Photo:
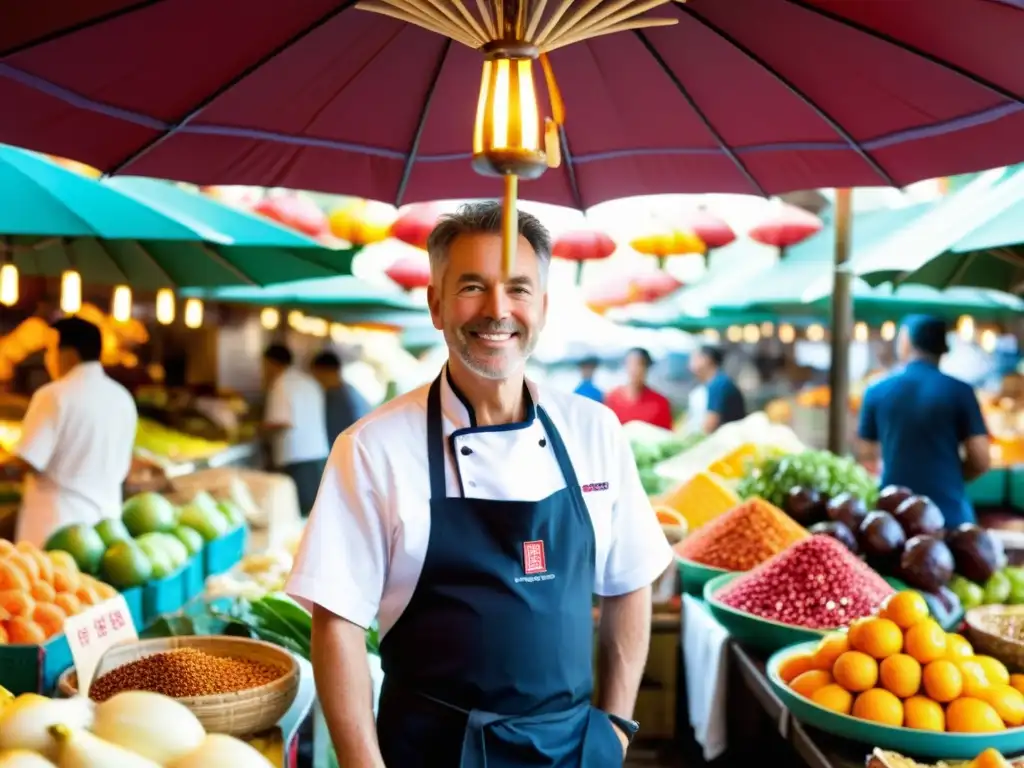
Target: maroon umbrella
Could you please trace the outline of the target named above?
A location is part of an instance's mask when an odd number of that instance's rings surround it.
[[[550,62],[566,107],[560,167],[522,185],[523,197],[580,208],[623,196],[673,192],[731,192],[765,194],[827,186],[905,185],[920,179],[1020,162],[1024,126],[1024,69],[1018,62],[1024,24],[1021,0],[704,0],[657,5],[649,0],[597,0],[572,4],[560,22],[547,24],[567,3],[549,2],[543,18],[509,19],[537,39],[551,27],[540,49],[551,49]],[[305,0],[299,4],[274,0],[57,0],[23,4],[0,25],[0,140],[84,161],[104,171],[212,183],[254,184],[339,192],[395,203],[499,195],[500,184],[475,174],[470,162],[483,56],[471,47],[382,14],[392,12],[453,33],[473,46],[490,36],[474,2],[397,3],[421,16],[375,0]],[[546,79],[534,73],[541,118],[550,111]],[[640,14],[654,25],[613,34]],[[602,35],[573,44],[573,33]],[[558,38],[567,19],[576,26]]]

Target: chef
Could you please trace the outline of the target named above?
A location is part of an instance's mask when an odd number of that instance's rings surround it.
[[[67,317],[52,324],[57,336],[55,365],[56,379],[35,391],[22,424],[22,435],[14,452],[27,475],[15,538],[42,547],[53,532],[72,523],[96,524],[105,517],[120,517],[122,505],[122,486],[130,471],[138,417],[136,405],[129,391],[106,375],[99,361],[102,347],[101,333],[99,327],[79,317]]]
[[[640,727],[631,717],[650,642],[651,586],[673,557],[640,483],[628,443],[613,412],[591,400],[526,381],[523,370],[546,320],[551,236],[534,216],[520,212],[518,247],[513,274],[502,277],[501,206],[490,202],[467,205],[440,220],[428,240],[432,276],[428,300],[434,325],[443,332],[450,353],[446,366],[430,384],[386,403],[341,435],[333,449],[288,587],[289,593],[314,603],[312,657],[320,700],[341,764],[349,768],[526,768],[620,768],[629,741]],[[376,618],[379,625],[384,682],[375,728],[364,632]],[[592,707],[593,594],[601,596],[599,703]]]
[[[858,434],[861,441],[861,458],[869,465],[882,460],[882,485],[894,484],[908,487],[916,494],[928,496],[943,512],[947,529],[951,529],[962,523],[975,521],[975,514],[967,494],[966,483],[984,474],[990,466],[990,439],[976,396],[970,385],[939,370],[940,358],[948,351],[946,322],[941,319],[924,315],[912,315],[904,319],[897,342],[897,353],[905,368],[869,386],[862,401]]]

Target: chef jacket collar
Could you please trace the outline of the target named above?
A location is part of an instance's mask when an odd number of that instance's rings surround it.
[[[449,369],[446,363],[442,388],[442,400],[444,413],[455,426],[460,435],[479,431],[501,431],[519,429],[532,425],[536,418],[536,403],[538,399],[538,390],[533,382],[525,379],[525,392],[527,399],[525,417],[523,421],[504,425],[481,427],[477,425],[475,412],[468,399],[457,387],[450,375]]]

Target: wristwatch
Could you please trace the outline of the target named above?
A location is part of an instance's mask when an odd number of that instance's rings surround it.
[[[627,742],[631,744],[633,740],[640,728],[639,722],[633,720],[629,720],[610,713],[607,715],[612,724],[621,731],[627,738]]]

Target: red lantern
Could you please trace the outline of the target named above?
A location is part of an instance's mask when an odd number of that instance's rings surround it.
[[[681,220],[680,227],[696,234],[703,242],[708,250],[725,246],[736,240],[736,234],[726,222],[706,209],[702,207],[686,214]]]
[[[253,211],[313,238],[321,238],[329,232],[328,218],[316,203],[306,197],[291,193],[263,197],[254,207]]]
[[[440,215],[448,211],[445,207],[437,203],[411,205],[401,211],[398,217],[391,227],[390,236],[415,247],[426,250],[428,237],[435,226]]]
[[[749,232],[749,236],[755,241],[782,249],[798,244],[822,229],[823,223],[817,216],[801,208],[785,203],[765,221],[755,227]]]
[[[632,301],[641,303],[654,302],[667,296],[682,287],[682,283],[663,270],[640,272],[630,280],[629,284]]]
[[[431,280],[429,260],[424,257],[410,255],[399,257],[384,271],[386,275],[399,286],[408,291],[418,288],[424,288],[428,286]]]
[[[552,254],[555,258],[577,262],[577,283],[579,283],[585,261],[598,260],[608,258],[616,249],[616,243],[606,234],[598,230],[588,229],[566,231],[557,238],[553,247]]]

